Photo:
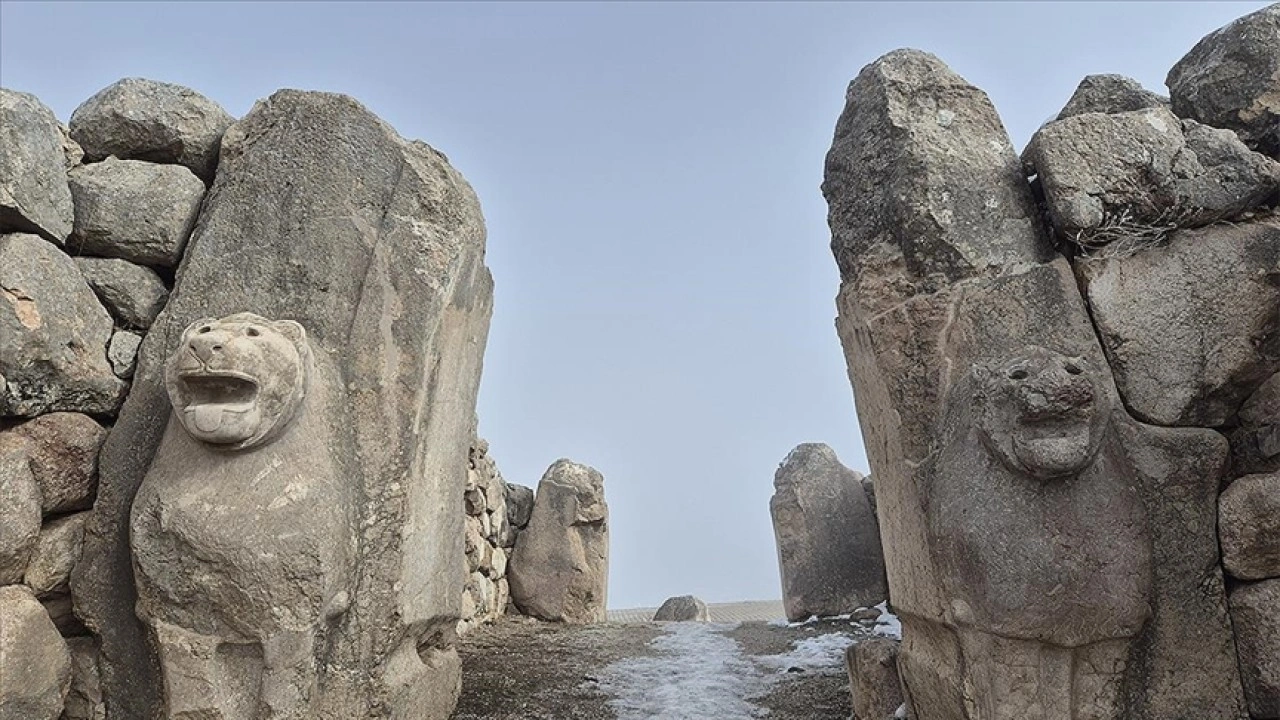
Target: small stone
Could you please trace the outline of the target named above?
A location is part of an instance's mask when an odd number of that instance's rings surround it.
[[[1230,433],[1234,474],[1241,475],[1280,471],[1280,372],[1277,372],[1261,384],[1241,406],[1238,414],[1239,426]]]
[[[142,336],[128,331],[119,331],[114,333],[108,345],[108,358],[116,375],[121,378],[126,379],[131,378],[134,372],[136,364],[138,349],[142,341]]]
[[[67,183],[62,131],[52,111],[32,95],[0,88],[0,233],[17,232],[37,233],[46,240],[62,245],[71,231],[73,213],[72,198]]]
[[[1219,496],[1219,517],[1218,526],[1224,568],[1233,576],[1242,580],[1257,580],[1280,577],[1280,472],[1267,474],[1248,475],[1237,479]]]
[[[492,548],[492,555],[490,561],[490,569],[489,576],[496,580],[505,576],[508,562],[506,551],[498,547]]]
[[[860,720],[892,720],[904,700],[897,664],[900,643],[896,640],[883,637],[871,637],[863,640],[847,649],[845,654],[846,664],[850,682],[854,716]]]
[[[692,595],[670,597],[664,601],[655,613],[653,621],[692,621],[705,622],[709,620],[708,609],[705,602]]]
[[[82,512],[52,520],[41,528],[37,542],[26,569],[23,582],[40,597],[57,592],[69,592],[68,584],[71,573],[79,558],[83,542],[84,529],[89,513]]]
[[[106,716],[100,685],[100,674],[98,662],[99,650],[98,642],[93,637],[74,637],[67,640],[71,661],[71,681],[63,712],[63,720],[105,720]]]
[[[531,488],[518,484],[506,483],[506,498],[508,522],[517,529],[524,529],[529,523],[534,505],[535,493]]]
[[[851,614],[851,619],[861,622],[874,622],[881,616],[881,609],[874,607],[865,607],[854,610]]]
[[[1170,70],[1166,82],[1170,90],[1173,111],[1180,116],[1216,127],[1234,130],[1248,145],[1280,159],[1280,15],[1280,4],[1273,4],[1238,19],[1206,36]]]
[[[84,155],[84,151],[76,141],[71,138],[69,128],[65,125],[59,123],[65,167],[68,171],[82,163]]]
[[[7,720],[57,720],[71,683],[71,661],[67,646],[43,608],[27,588],[18,585],[0,587],[0,718]]]
[[[1229,599],[1242,679],[1249,711],[1253,718],[1263,719],[1280,717],[1280,579],[1271,579],[1260,582],[1242,584],[1231,592]]]
[[[187,169],[174,165],[163,165],[134,160],[120,160],[112,157],[100,162],[75,168],[68,175],[75,208],[75,223],[68,245],[76,253],[119,258],[146,265],[174,268],[179,262],[195,223],[205,189],[204,184]]]
[[[51,413],[36,418],[14,428],[11,432],[30,440],[30,468],[41,491],[43,515],[90,509],[94,501],[98,479],[97,459],[99,451],[108,431],[90,417],[77,413]]]
[[[477,487],[464,492],[464,500],[466,513],[470,516],[478,516],[484,513],[486,509],[485,494],[481,488]]]
[[[30,442],[10,432],[0,433],[0,586],[21,582],[40,532],[40,489],[29,467]]]
[[[1153,108],[1168,107],[1169,100],[1142,87],[1137,81],[1122,75],[1114,74],[1096,74],[1086,76],[1080,83],[1056,119],[1060,120],[1077,115],[1088,113],[1098,113],[1111,114]]]
[[[77,257],[74,261],[86,281],[104,305],[124,328],[147,330],[167,301],[170,294],[160,277],[149,268],[116,258]]]
[[[63,637],[78,637],[90,635],[89,631],[75,614],[72,596],[68,593],[52,593],[40,598],[40,602],[58,630]]]
[[[122,158],[183,165],[205,180],[211,181],[216,169],[221,138],[234,119],[216,103],[186,87],[138,78],[125,78],[101,90],[74,111],[70,121],[70,132],[91,162],[113,155]]]

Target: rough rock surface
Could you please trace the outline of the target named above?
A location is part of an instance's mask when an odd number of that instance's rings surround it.
[[[1079,84],[1071,97],[1055,119],[1059,120],[1088,113],[1098,113],[1111,114],[1168,106],[1168,99],[1146,89],[1135,80],[1122,75],[1112,74],[1087,75]]]
[[[60,126],[52,111],[32,95],[0,88],[0,232],[34,232],[60,245],[65,241],[72,228],[72,198],[68,188]]]
[[[892,720],[898,717],[897,711],[905,703],[897,667],[900,642],[890,638],[874,637],[862,640],[848,648],[845,655],[846,667],[850,681],[853,710],[854,720]]]
[[[57,518],[43,525],[26,570],[23,582],[39,596],[67,591],[70,575],[79,557],[82,546],[84,526],[89,513],[77,513],[72,515]]]
[[[1116,235],[1137,232],[1136,228],[1173,226],[1194,227],[1225,218],[1231,219],[1271,198],[1280,186],[1280,163],[1248,149],[1233,133],[1178,119],[1170,110],[1158,107],[1121,113],[1076,115],[1044,126],[1034,136],[1024,155],[1040,177],[1050,216],[1059,232],[1093,246],[1103,244]]]
[[[109,315],[85,283],[72,260],[48,242],[33,234],[0,235],[0,335],[6,339],[0,345],[0,416],[29,416],[51,411],[66,410],[102,414],[113,413],[122,399],[127,385],[114,375],[106,358],[106,347],[113,326]]]
[[[1238,414],[1240,425],[1230,434],[1233,456],[1233,468],[1236,475],[1280,471],[1280,371],[1261,384],[1258,388],[1242,405]]]
[[[127,331],[119,331],[114,333],[108,345],[107,354],[113,370],[118,377],[125,379],[132,377],[135,370],[137,353],[143,338],[138,334]]]
[[[220,140],[234,119],[216,103],[186,87],[138,78],[125,78],[99,91],[74,111],[70,121],[71,136],[81,145],[88,160],[97,161],[112,155],[121,158],[183,165],[207,181],[212,181],[218,163]]]
[[[67,720],[105,720],[106,714],[101,695],[98,661],[99,650],[97,641],[91,637],[72,637],[66,639],[71,659],[71,677],[70,688],[64,705],[63,718]]]
[[[1257,720],[1273,720],[1280,717],[1280,578],[1260,582],[1243,584],[1233,590],[1230,597],[1232,619],[1238,640],[1240,666],[1250,715]]]
[[[1250,145],[1280,159],[1280,4],[1274,4],[1236,20],[1205,37],[1169,71],[1166,82],[1170,90],[1173,112],[1212,126],[1233,130]]]
[[[801,444],[791,452],[777,470],[774,481],[775,492],[770,502],[785,607],[788,620],[797,621],[813,616],[826,617],[847,614],[860,607],[873,606],[889,598],[877,519],[861,483],[862,475],[843,466],[831,448],[822,444]]]
[[[40,531],[40,489],[29,467],[29,442],[11,433],[0,433],[0,585],[21,582]]]
[[[1229,574],[1241,580],[1259,580],[1269,578],[1280,578],[1280,472],[1274,473],[1250,475],[1236,479],[1219,498],[1218,530],[1221,544],[1223,565]]]
[[[71,663],[66,644],[42,607],[29,590],[21,586],[0,586],[0,717],[4,720],[58,720],[70,685]]]
[[[1222,426],[1232,419],[1244,400],[1280,366],[1280,234],[1280,218],[1274,217],[1249,223],[1178,231],[1166,243],[1125,258],[1086,260],[1076,265],[1124,402],[1139,419],[1162,425]]]
[[[547,621],[578,623],[604,622],[606,618],[608,567],[608,510],[604,495],[604,478],[597,470],[562,458],[551,465],[539,483],[529,525],[518,538],[508,571],[512,599],[522,613]]]
[[[670,597],[664,601],[654,614],[653,621],[699,621],[704,622],[709,620],[708,609],[705,602],[692,595]]]
[[[106,307],[123,327],[140,330],[147,330],[168,299],[169,292],[158,275],[151,269],[116,258],[76,257],[75,262],[85,280]]]
[[[75,204],[75,224],[67,246],[74,252],[124,259],[139,264],[173,268],[179,262],[194,225],[205,191],[205,185],[187,169],[174,165],[164,165],[134,160],[119,160],[112,157],[100,162],[75,168],[67,175]]]
[[[474,406],[491,305],[491,281],[483,263],[484,230],[477,200],[466,181],[425,143],[407,141],[349,97],[283,90],[262,103],[224,135],[218,173],[184,258],[180,283],[141,346],[132,392],[102,451],[99,494],[72,582],[77,611],[102,641],[102,689],[111,720],[149,717],[165,708],[158,662],[136,615],[128,520],[136,491],[156,456],[172,410],[163,383],[163,367],[195,320],[247,311],[269,318],[296,320],[309,337],[319,377],[346,378],[329,384],[337,398],[324,420],[334,435],[320,458],[339,466],[352,502],[345,508],[360,533],[348,539],[352,561],[346,581],[361,589],[348,610],[333,604],[332,643],[315,645],[314,666],[324,679],[304,700],[284,692],[293,717],[447,717],[459,688],[458,660],[452,642],[465,577],[461,513],[455,512],[465,484],[467,450],[474,432]],[[290,504],[247,509],[231,496],[227,504],[243,509],[235,521],[252,524],[255,512],[287,514]],[[251,562],[227,558],[223,567],[252,571]],[[178,693],[168,699],[176,706],[199,697]],[[269,459],[278,443],[249,454]],[[281,469],[300,463],[300,458],[280,456]],[[186,467],[203,473],[216,470],[207,464]],[[162,543],[142,548],[163,556]],[[244,648],[252,656],[258,646],[250,639]],[[169,434],[184,431],[170,420]],[[318,676],[303,671],[300,683]]]
[[[41,492],[43,513],[47,515],[87,509],[92,506],[96,490],[98,477],[97,458],[107,431],[90,417],[77,413],[49,413],[15,427],[12,432],[30,440],[30,466]]]

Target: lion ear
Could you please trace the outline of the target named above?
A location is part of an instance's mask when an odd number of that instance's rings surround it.
[[[184,330],[181,337],[185,340],[199,328],[216,322],[215,318],[206,317],[197,320],[188,325]]]
[[[290,339],[297,344],[302,345],[306,340],[306,332],[302,325],[295,321],[289,320],[279,320],[271,322],[271,327]]]

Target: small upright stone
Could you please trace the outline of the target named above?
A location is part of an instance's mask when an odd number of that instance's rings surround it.
[[[173,163],[185,166],[204,180],[212,181],[217,165],[221,137],[235,119],[216,103],[186,87],[139,78],[125,78],[101,90],[75,110],[70,121],[71,136],[81,145],[88,161],[99,161],[111,155],[124,159],[136,159],[159,163]]]
[[[127,379],[133,376],[135,369],[138,350],[143,337],[130,331],[119,331],[114,333],[108,346],[108,356],[115,374],[122,379]]]
[[[0,586],[21,582],[40,531],[40,490],[29,468],[29,442],[11,433],[0,433]]]
[[[167,301],[170,293],[158,275],[152,269],[115,258],[77,257],[74,262],[87,282],[102,302],[123,327],[140,330],[148,329]]]
[[[1230,593],[1230,604],[1245,695],[1251,717],[1260,720],[1280,719],[1280,579],[1271,579],[1260,582],[1241,584]]]
[[[1169,101],[1157,94],[1145,89],[1135,80],[1119,74],[1096,74],[1086,76],[1080,83],[1067,103],[1060,112],[1056,119],[1061,120],[1070,117],[1087,113],[1098,113],[1111,114],[1152,108],[1167,107]]]
[[[70,688],[65,703],[63,719],[68,720],[105,720],[106,716],[100,686],[100,673],[98,663],[99,649],[97,641],[92,637],[71,637],[66,640],[70,653],[72,670]]]
[[[709,620],[708,609],[705,602],[692,595],[670,597],[659,607],[654,616],[653,621],[692,621],[705,622]]]
[[[596,469],[561,458],[551,466],[540,481],[528,527],[519,535],[508,570],[508,579],[513,600],[522,613],[547,621],[574,623],[602,622],[606,619],[608,566],[608,509],[604,498],[603,477]]]
[[[26,587],[16,585],[0,587],[0,717],[4,720],[56,720],[60,714],[71,683],[71,663],[67,646],[42,606]]]
[[[61,129],[52,111],[32,95],[0,88],[0,232],[33,232],[61,246],[72,230],[72,199],[67,183]]]
[[[42,527],[23,580],[24,584],[41,597],[56,593],[67,593],[70,575],[79,557],[82,546],[85,522],[90,514],[83,512],[54,519]]]
[[[11,432],[29,440],[30,465],[32,473],[39,487],[44,515],[89,509],[93,505],[98,479],[98,454],[108,432],[90,417],[77,413],[55,412],[38,417],[14,428]]]
[[[188,170],[178,166],[109,158],[101,162],[75,168],[68,175],[72,194],[75,200],[75,225],[68,244],[74,252],[121,258],[138,264],[168,267],[177,266],[194,225],[205,190],[204,184]]]
[[[884,637],[871,637],[847,648],[845,659],[850,682],[854,717],[858,720],[893,720],[904,701],[897,663],[900,641]]]
[[[1206,36],[1169,71],[1166,81],[1170,91],[1173,111],[1180,116],[1216,127],[1234,130],[1249,146],[1280,159],[1280,2],[1240,18]]]
[[[1280,578],[1280,472],[1250,475],[1236,479],[1219,498],[1219,516],[1218,527],[1224,568],[1233,576],[1242,580],[1257,580],[1269,578]]]
[[[833,450],[824,444],[802,444],[788,455],[774,476],[775,493],[770,503],[783,588],[783,603],[789,620],[798,621],[814,615],[823,617],[847,614],[860,607],[874,605],[888,598],[885,568],[876,518],[861,482],[862,476],[840,464]]]

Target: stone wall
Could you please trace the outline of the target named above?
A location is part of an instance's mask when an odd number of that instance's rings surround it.
[[[480,439],[470,449],[467,485],[464,497],[466,515],[465,546],[468,576],[463,595],[461,618],[458,625],[458,634],[463,634],[479,625],[491,622],[509,612],[517,612],[510,604],[510,592],[507,576],[510,559],[520,532],[527,526],[532,512],[534,493],[530,488],[505,482],[490,454],[487,441]]]
[[[1280,113],[1280,5],[1270,6],[1205,37],[1169,74],[1170,100],[1119,76],[1091,76],[1018,158],[987,96],[926,52],[898,50],[867,66],[851,84],[827,160],[825,183],[834,255],[842,276],[838,323],[873,474],[891,598],[905,630],[899,663],[912,717],[921,720],[1011,720],[1034,717],[1146,720],[1272,720],[1280,716],[1280,605],[1278,599],[1280,429],[1280,153],[1274,139]]]

